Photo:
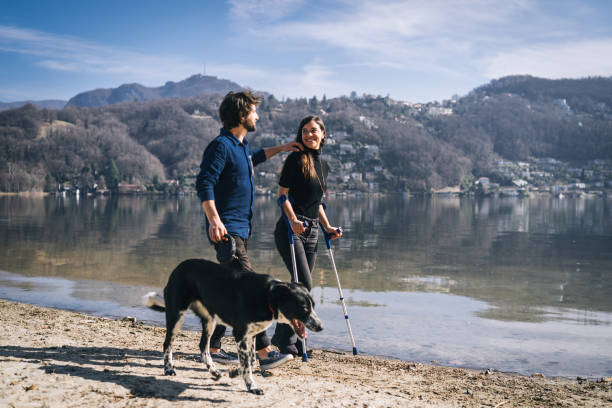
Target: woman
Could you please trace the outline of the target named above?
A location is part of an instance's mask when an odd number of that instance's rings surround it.
[[[321,157],[321,151],[326,135],[324,123],[318,116],[308,116],[300,122],[296,138],[305,147],[304,151],[291,153],[286,159],[280,176],[278,196],[286,195],[289,199],[282,204],[282,210],[289,220],[294,236],[294,242],[298,280],[310,290],[312,289],[312,274],[315,264],[317,248],[319,223],[334,239],[341,236],[336,227],[331,226],[327,218],[321,202],[327,186],[328,165]],[[284,354],[301,355],[302,342],[297,342],[297,336],[288,325],[278,324],[271,342]],[[276,246],[293,279],[293,270],[287,226],[282,216],[276,224],[274,235]],[[303,226],[306,220],[307,226]]]

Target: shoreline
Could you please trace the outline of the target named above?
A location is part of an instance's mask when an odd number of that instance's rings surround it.
[[[329,197],[378,197],[382,198],[390,196],[399,195],[410,197],[465,198],[519,198],[524,199],[534,196],[547,196],[555,198],[577,197],[594,198],[605,198],[612,197],[612,190],[607,189],[576,191],[568,191],[561,193],[555,193],[550,191],[550,187],[546,190],[532,190],[523,195],[519,194],[509,194],[503,191],[499,191],[491,194],[483,194],[479,195],[472,192],[449,190],[449,186],[438,190],[427,192],[423,191],[413,192],[368,192],[354,191],[328,192]],[[106,192],[102,193],[96,193],[76,194],[71,193],[67,194],[59,192],[53,193],[38,191],[8,192],[0,191],[0,196],[13,197],[44,197],[48,196],[69,197],[73,197],[77,196],[90,199],[102,197],[161,197],[194,196],[197,194],[193,191],[189,191],[176,193],[171,193],[142,191],[131,193],[110,193]],[[274,197],[274,193],[270,192],[265,193],[255,192],[255,196],[260,197]]]
[[[36,406],[123,407],[127,406],[184,407],[206,406],[227,407],[284,407],[288,406],[311,407],[414,407],[437,406],[493,407],[608,406],[612,403],[612,378],[595,380],[554,378],[448,367],[317,349],[307,364],[297,359],[273,370],[263,378],[258,369],[254,373],[255,380],[263,389],[266,395],[258,396],[248,393],[241,378],[228,379],[227,373],[215,383],[200,362],[198,351],[199,331],[182,331],[177,337],[175,349],[177,377],[163,377],[161,346],[166,329],[136,322],[130,319],[116,320],[4,300],[0,300],[0,375],[0,405],[9,407]],[[224,348],[235,351],[234,340],[225,337]]]

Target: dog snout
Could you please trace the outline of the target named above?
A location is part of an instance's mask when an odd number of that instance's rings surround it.
[[[307,321],[305,322],[305,326],[310,330],[316,332],[322,331],[323,329],[322,323],[316,314],[312,313],[309,317]]]

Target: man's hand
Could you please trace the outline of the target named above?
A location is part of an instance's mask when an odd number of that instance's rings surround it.
[[[305,150],[302,144],[296,141],[293,141],[286,144],[278,146],[283,152],[294,152],[301,151]]]
[[[210,224],[208,233],[210,238],[214,243],[218,243],[222,238],[222,237],[228,233],[223,223],[219,220],[218,221],[212,222]]]
[[[303,145],[298,142],[294,141],[286,144],[276,146],[268,148],[264,148],[264,152],[266,156],[266,160],[281,152],[292,152],[303,151],[304,149]]]

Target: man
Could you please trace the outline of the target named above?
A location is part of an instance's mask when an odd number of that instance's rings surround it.
[[[226,234],[232,235],[236,243],[236,254],[229,267],[253,272],[247,253],[247,241],[251,234],[251,221],[253,213],[254,201],[253,167],[280,152],[298,151],[304,148],[297,142],[259,150],[251,155],[248,142],[245,138],[246,133],[256,131],[256,123],[259,118],[256,109],[261,99],[248,90],[237,92],[229,92],[224,98],[219,109],[219,115],[223,126],[218,137],[213,140],[204,151],[200,172],[196,180],[196,188],[206,216],[208,237],[218,251],[220,242]],[[273,368],[291,359],[292,355],[278,353],[270,348],[270,341],[265,331],[255,336],[258,359],[262,370]],[[235,356],[230,355],[221,349],[221,339],[225,332],[225,326],[218,325],[211,338],[210,349],[211,355],[216,362],[224,363],[237,361]]]

